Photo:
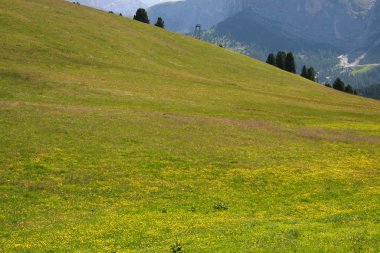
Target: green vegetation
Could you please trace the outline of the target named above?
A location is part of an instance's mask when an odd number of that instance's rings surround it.
[[[337,90],[345,92],[351,94],[357,94],[357,91],[353,89],[351,85],[347,85],[339,78],[337,78],[333,84],[332,88],[333,88]],[[329,85],[325,85],[328,87],[329,87]]]
[[[139,8],[136,12],[136,13],[133,18],[134,20],[149,24],[150,23],[150,19],[149,21],[148,15],[145,9],[141,8]]]
[[[272,53],[269,54],[267,58],[266,63],[270,64],[271,65],[276,66],[281,69],[292,73],[296,73],[296,64],[294,56],[292,52],[289,52],[287,53],[283,51],[279,51],[276,56]]]
[[[155,25],[156,26],[161,28],[165,28],[165,25],[163,19],[160,17],[158,17],[156,22]]]
[[[352,76],[353,75],[363,74],[371,71],[376,68],[376,65],[368,65],[366,66],[362,66],[354,67],[352,71],[351,72]]]
[[[309,67],[311,68],[308,68],[308,73],[307,75],[309,80],[314,81],[316,81],[316,72],[313,67]]]
[[[364,88],[360,88],[362,89],[358,90],[358,93],[364,96],[370,97],[372,98],[379,99],[380,101],[380,84],[375,84]]]
[[[376,65],[370,65],[351,68],[345,68],[337,67],[339,64],[338,56],[342,53],[330,48],[325,48],[321,45],[315,47],[299,50],[308,43],[305,41],[290,40],[285,43],[284,40],[274,36],[279,33],[271,35],[266,33],[272,33],[274,29],[270,27],[263,28],[255,27],[247,29],[236,29],[231,26],[226,26],[221,33],[220,27],[213,28],[203,33],[203,39],[213,43],[222,44],[229,49],[259,59],[263,61],[268,60],[268,56],[273,48],[291,48],[297,63],[298,63],[297,72],[301,72],[304,65],[309,66],[311,65],[318,70],[318,82],[330,82],[339,77],[347,83],[353,84],[354,87],[360,95],[375,98],[380,97],[379,89],[375,87],[379,84],[380,66]],[[376,54],[373,52],[367,55],[372,60],[369,62],[376,62]],[[234,23],[238,27],[245,27],[246,23]],[[275,42],[268,50],[267,46]],[[254,17],[254,14],[250,14],[249,17]],[[235,36],[229,35],[231,31]],[[221,22],[225,25],[229,22]],[[256,32],[249,33],[248,30]],[[261,38],[266,38],[263,42]],[[244,38],[245,34],[248,38]],[[261,36],[258,38],[257,34]],[[271,63],[266,62],[270,64],[275,65]]]
[[[336,91],[252,59],[207,43],[128,19],[59,0],[14,0],[0,2],[0,221],[0,248],[2,252],[320,252],[379,252],[379,234],[380,102]]]
[[[276,66],[276,58],[273,53],[270,53],[267,58],[266,64],[267,63],[271,65]]]
[[[372,67],[365,66],[367,67],[355,68],[353,75],[350,70],[348,73],[342,73],[341,78],[347,83],[356,83],[355,87],[360,95],[376,99],[380,99],[380,83],[378,77],[380,74],[380,66],[370,66]]]
[[[180,243],[176,242],[175,244],[171,246],[171,252],[174,253],[179,253],[183,252],[182,249],[182,245]]]
[[[354,94],[354,91],[351,85],[348,85],[346,86],[344,91],[347,93]]]
[[[296,72],[296,63],[292,52],[288,52],[286,57],[285,66],[285,70],[287,71],[295,74]]]
[[[276,58],[276,66],[281,69],[284,70],[286,69],[286,59],[287,53],[283,51],[281,51],[277,53]]]
[[[302,71],[300,75],[301,75],[301,77],[308,79],[314,82],[316,81],[316,75],[317,75],[313,67],[309,67],[309,68],[304,65],[302,69]]]

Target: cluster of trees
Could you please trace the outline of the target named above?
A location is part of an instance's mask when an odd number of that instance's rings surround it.
[[[296,72],[296,62],[294,56],[292,52],[287,53],[283,51],[280,51],[275,55],[272,53],[269,54],[266,62],[281,69],[295,74]],[[305,66],[303,66],[301,76],[310,80],[315,81],[316,81],[316,72],[313,67],[308,68]]]
[[[359,72],[354,75],[349,72],[345,73],[347,72],[342,73],[342,74],[341,78],[345,80],[346,83],[355,83],[355,86],[357,89],[358,94],[367,97],[378,99],[380,100],[380,66],[378,67],[374,67],[367,71]]]
[[[141,8],[139,8],[136,12],[136,13],[133,18],[135,20],[148,24],[150,24],[150,21],[147,13],[145,9]],[[155,24],[154,25],[161,28],[165,28],[165,24],[163,19],[160,17],[159,16]],[[110,14],[114,14],[114,12],[113,11],[109,11]],[[119,15],[119,16],[123,16],[121,12]]]
[[[136,13],[133,18],[135,20],[148,24],[150,24],[150,21],[147,13],[145,9],[141,8],[139,8],[136,12]],[[154,25],[161,28],[165,28],[164,20],[160,17],[159,16],[155,24]]]
[[[345,83],[339,78],[337,78],[333,84],[333,86],[332,86],[329,84],[328,83],[324,85],[327,87],[333,88],[337,90],[351,94],[353,94],[357,95],[357,91],[353,89],[351,85],[345,85]]]
[[[283,51],[279,51],[276,56],[272,53],[269,54],[266,62],[281,69],[292,73],[296,73],[296,64],[294,56],[292,52],[289,52],[287,53]]]
[[[272,53],[269,54],[266,63],[270,64],[284,70],[292,73],[296,73],[296,63],[292,51],[287,53],[283,51],[279,51],[276,56]],[[357,91],[353,89],[351,85],[347,85],[339,78],[337,78],[332,86],[329,84],[325,84],[326,87],[334,88],[334,89],[356,95]],[[301,76],[305,78],[315,82],[317,77],[317,73],[313,67],[308,67],[304,65],[302,69]]]
[[[305,78],[315,82],[316,80],[316,76],[317,74],[314,68],[313,67],[309,67],[309,68],[304,65],[302,69],[301,76]]]
[[[114,14],[114,12],[113,11],[109,11],[110,14]],[[121,13],[119,13],[119,16],[123,16],[123,14]]]

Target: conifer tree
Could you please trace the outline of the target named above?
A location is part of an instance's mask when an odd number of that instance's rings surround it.
[[[165,28],[165,25],[163,19],[160,17],[158,17],[157,22],[156,20],[155,26],[162,28]]]
[[[146,10],[142,8],[139,8],[136,12],[136,13],[133,18],[135,20],[145,23],[149,24],[150,23]]]
[[[281,69],[285,70],[286,55],[288,55],[285,52],[281,51],[277,53],[276,60],[276,66]]]
[[[286,55],[285,66],[285,70],[292,73],[296,73],[296,65],[294,57],[292,53],[290,52]]]
[[[273,53],[270,53],[268,56],[266,63],[270,64],[271,65],[276,66],[276,61],[275,57]]]
[[[354,91],[351,85],[348,85],[346,86],[344,91],[351,94],[354,94]]]
[[[308,79],[308,68],[304,65],[302,69],[302,71],[301,76]]]
[[[307,75],[309,80],[314,81],[315,83],[316,79],[316,73],[313,67],[311,67],[308,69],[308,73]]]
[[[333,86],[333,88],[337,90],[344,91],[345,89],[345,85],[343,81],[339,78],[337,78],[334,83]]]

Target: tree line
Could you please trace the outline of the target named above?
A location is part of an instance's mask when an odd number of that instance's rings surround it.
[[[138,8],[140,9],[137,9],[136,13],[133,18],[134,20],[148,24],[150,24],[150,21],[146,10],[142,8]],[[165,24],[163,19],[160,17],[158,17],[156,22],[154,25],[161,28],[165,28]],[[110,14],[114,14],[114,12],[113,11],[109,11]],[[122,13],[119,13],[119,16],[123,16]],[[78,4],[79,6],[79,2],[72,2]]]
[[[293,53],[291,52],[287,53],[283,51],[279,51],[276,56],[272,53],[269,54],[266,62],[281,69],[292,73],[296,73],[296,64]]]
[[[302,69],[301,76],[305,78],[315,82],[316,80],[317,73],[316,72],[314,68],[313,67],[309,67],[309,69],[305,64]]]
[[[332,86],[330,84],[326,83],[325,86],[331,88],[333,88],[337,90],[351,94],[357,95],[358,94],[356,90],[353,89],[351,85],[347,85],[339,78],[337,78],[334,82]]]
[[[142,22],[148,24],[150,24],[150,21],[147,13],[145,9],[141,8],[139,8],[136,12],[136,13],[133,18],[134,20]],[[160,17],[158,17],[156,23],[154,25],[161,28],[165,28],[165,24],[163,19]]]
[[[268,55],[266,63],[277,67],[288,72],[296,74],[296,62],[294,56],[292,52],[287,53],[283,51],[279,51],[276,55],[272,53]],[[326,87],[334,88],[334,89],[356,95],[357,91],[353,89],[351,85],[347,85],[339,78],[337,78],[332,86],[329,84],[325,84]],[[307,67],[305,64],[302,69],[301,76],[312,81],[316,82],[317,77],[317,73],[313,67]]]

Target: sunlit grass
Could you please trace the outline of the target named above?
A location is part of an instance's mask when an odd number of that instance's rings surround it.
[[[113,15],[57,0],[13,0],[0,2],[0,247],[3,252],[114,252],[169,252],[171,244],[179,242],[187,252],[379,252],[379,212],[380,102],[334,91],[251,59],[215,46]],[[214,208],[222,204],[229,208]]]

